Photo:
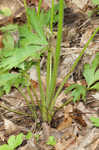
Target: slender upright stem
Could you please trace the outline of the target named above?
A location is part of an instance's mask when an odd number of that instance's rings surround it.
[[[43,0],[39,0],[38,7],[38,13],[37,11],[38,15],[39,17],[41,7],[42,1]]]
[[[27,90],[28,94],[31,100],[32,106],[33,107],[32,110],[33,115],[36,121],[37,118],[36,107],[36,106],[34,102],[33,95],[32,97],[31,91],[29,86],[28,85]]]
[[[26,14],[27,22],[28,28],[31,32],[32,30],[32,29],[30,21],[28,14],[28,10],[26,0],[24,0],[24,6]]]
[[[40,108],[40,102],[38,96],[34,87],[33,86],[32,82],[30,80],[30,76],[27,74],[25,74],[25,76],[30,84],[32,91],[34,95],[39,106]]]
[[[56,85],[56,81],[58,69],[60,54],[60,50],[62,37],[62,33],[63,19],[63,6],[64,8],[63,4],[64,0],[60,0],[59,3],[59,17],[58,30],[58,34],[56,46],[56,49],[54,57],[54,63],[52,77],[50,89],[50,96],[49,94],[50,104],[51,104],[52,99],[54,94]],[[50,105],[48,106],[50,107]]]
[[[50,87],[52,74],[52,55],[50,50],[48,51],[47,62],[47,70],[46,83],[47,83],[46,90],[46,103],[47,109],[49,104],[49,99]]]
[[[52,58],[51,45],[50,44],[52,39],[49,39],[49,47],[47,59],[47,74],[46,81],[47,79],[46,83],[47,81],[46,94],[46,102],[47,108],[48,108],[50,101],[50,96],[49,98],[50,93],[50,89],[52,77]],[[51,32],[53,32],[53,25],[54,11],[54,0],[52,0],[51,14],[50,28]]]
[[[40,62],[38,62],[36,66],[37,70],[38,80],[40,91],[41,105],[41,109],[42,117],[43,121],[47,121],[47,113],[46,104],[45,97],[42,85],[41,77],[40,68]]]
[[[51,15],[50,28],[51,32],[53,32],[53,25],[54,13],[54,0],[52,0],[52,1],[51,14]]]
[[[33,118],[34,120],[34,115],[33,117],[34,114],[32,106],[29,102],[29,101],[25,95],[20,88],[17,88],[18,90],[24,98],[25,101],[27,105],[32,113]]]

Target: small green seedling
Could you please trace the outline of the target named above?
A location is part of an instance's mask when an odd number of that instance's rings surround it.
[[[99,127],[99,118],[93,117],[90,118],[90,119],[94,125],[94,126]]]
[[[40,135],[41,134],[38,134],[34,135],[34,136],[37,142],[39,141]]]
[[[67,88],[65,91],[66,94],[71,91],[72,94],[70,95],[73,96],[73,101],[75,102],[81,99],[85,101],[86,99],[86,97],[87,91],[92,90],[97,90],[98,92],[99,88],[99,67],[98,69],[99,65],[99,53],[97,53],[96,56],[92,62],[91,66],[90,64],[85,64],[84,66],[84,70],[83,75],[85,78],[87,85],[87,86],[80,85],[76,84],[74,84]]]
[[[15,135],[10,136],[8,140],[8,144],[3,144],[5,145],[0,146],[0,150],[15,150],[15,148],[16,148],[20,145],[22,144],[24,135],[23,134],[23,133],[18,134],[20,135],[14,136]]]
[[[21,145],[25,137],[26,140],[29,140],[32,136],[32,132],[28,132],[26,136],[22,133],[21,133],[16,136],[13,135],[9,137],[8,142],[8,144],[3,144],[5,145],[0,146],[0,150],[14,150],[19,146]]]
[[[48,140],[46,144],[48,145],[55,146],[56,144],[56,140],[54,136],[49,136]]]
[[[71,96],[75,97],[73,98],[73,102],[79,101],[81,98],[85,101],[86,99],[86,91],[87,91],[85,86],[84,86],[77,84],[73,84],[65,90],[66,95],[69,91],[73,91],[72,92]]]
[[[28,132],[26,136],[25,135],[26,140],[28,140],[32,138],[32,132]]]

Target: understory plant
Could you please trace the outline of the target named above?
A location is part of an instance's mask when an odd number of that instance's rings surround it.
[[[73,97],[73,101],[75,102],[80,100],[81,99],[84,101],[86,101],[86,96],[88,92],[88,91],[92,90],[96,90],[99,91],[99,53],[97,53],[91,64],[85,64],[84,67],[83,75],[86,81],[86,85],[76,84],[78,83],[74,84],[73,84],[66,89],[65,92],[66,94],[71,91],[71,96]]]
[[[57,75],[59,63],[62,35],[63,18],[64,2],[63,0],[59,0],[59,6],[57,7],[54,5],[54,0],[52,0],[52,9],[45,13],[43,10],[40,10],[41,6],[41,0],[39,2],[38,12],[37,12],[33,9],[28,8],[26,4],[26,0],[24,0],[24,4],[26,12],[27,19],[27,23],[23,25],[10,24],[6,26],[1,27],[0,29],[3,33],[3,44],[4,46],[0,52],[0,93],[1,97],[4,93],[9,93],[11,89],[11,87],[14,87],[18,89],[18,90],[23,96],[32,114],[33,119],[37,119],[36,105],[38,105],[39,109],[40,110],[43,122],[47,122],[50,123],[53,117],[54,113],[54,108],[56,100],[66,82],[77,65],[79,61],[83,55],[89,44],[99,30],[99,27],[96,29],[82,50],[79,56],[71,68],[69,73],[65,77],[57,91],[55,93]],[[47,72],[46,79],[46,91],[44,91],[41,78],[40,63],[40,61],[41,57],[46,50],[47,54],[47,62],[46,67],[47,69],[46,74]],[[38,96],[35,89],[32,84],[28,72],[32,66],[35,66],[37,71],[38,81],[40,92],[40,99]],[[56,18],[56,21],[58,18],[58,31],[57,36],[56,47],[52,48],[51,41],[53,38],[53,24]],[[28,94],[31,100],[31,102],[30,102],[22,91],[23,86],[24,87],[28,88],[27,89]],[[31,88],[36,100],[36,104],[35,102],[31,92]],[[59,13],[57,17],[57,9],[58,7],[59,9]],[[18,38],[16,40],[16,34]]]
[[[93,10],[88,11],[88,16],[91,17],[95,14],[95,15],[99,15],[99,0],[91,0],[93,5],[96,7],[92,9]]]
[[[28,140],[32,137],[32,133],[30,131],[26,136],[22,133],[18,134],[17,136],[11,135],[9,138],[7,142],[9,144],[4,144],[0,146],[0,150],[15,150],[17,147],[21,145],[24,139]]]

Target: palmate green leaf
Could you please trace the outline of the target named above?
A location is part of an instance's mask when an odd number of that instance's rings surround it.
[[[22,144],[24,135],[25,134],[21,133],[17,135],[15,139],[15,143],[14,148],[15,148]]]
[[[75,102],[81,99],[79,98],[82,98],[82,100],[86,101],[86,94],[87,90],[86,87],[78,84],[72,84],[72,85],[68,87],[65,91],[66,94],[71,91],[72,94],[70,95],[73,96],[73,102]]]
[[[8,144],[3,144],[5,145],[0,146],[0,150],[15,150],[15,148],[16,148],[20,145],[22,144],[24,135],[23,133],[18,134],[20,135],[14,136],[15,135],[10,136],[8,140]]]
[[[49,25],[51,16],[51,10],[49,8],[48,12],[45,13],[44,10],[41,10],[40,14],[39,15],[39,20],[41,24],[42,28],[43,28]]]
[[[46,12],[42,9],[38,17],[39,19],[39,21],[43,29],[46,25],[47,27],[50,23],[51,17],[51,9],[50,9]],[[52,17],[54,17],[53,21],[54,23],[58,22],[58,14],[59,8],[59,4],[55,4],[54,7],[54,16]]]
[[[46,43],[46,39],[44,33],[44,28],[43,28],[41,23],[39,19],[39,17],[36,12],[35,9],[28,9],[28,12],[27,12],[30,19],[30,20],[32,27],[34,30],[38,35],[41,39],[42,40],[44,41],[44,39]]]
[[[99,127],[99,118],[93,117],[90,118],[90,119],[95,126],[98,127]]]
[[[88,88],[95,82],[98,80],[99,80],[99,68],[97,71],[97,69],[99,65],[99,55],[97,54],[94,60],[93,60],[91,65],[87,64],[84,65],[84,70],[83,74],[85,78],[88,85]]]
[[[23,134],[23,133],[18,134],[20,135],[15,136],[13,135],[9,137],[8,142],[9,147],[14,150],[15,148],[22,144],[24,135]]]
[[[0,87],[7,83],[7,82],[11,80],[15,80],[19,77],[21,76],[18,74],[4,73],[5,74],[0,74]]]
[[[14,67],[16,67],[30,57],[33,58],[34,61],[38,60],[40,56],[41,53],[44,52],[44,47],[42,46],[27,46],[29,47],[19,48],[15,48],[13,51],[12,55],[5,59],[1,62],[0,63],[0,70],[2,71],[3,69],[3,71],[11,69]]]
[[[4,93],[4,91],[7,95],[10,91],[12,86],[14,87],[18,87],[21,83],[25,84],[25,81],[23,76],[19,73],[15,74],[11,73],[2,73],[4,74],[0,74],[0,90],[1,88],[0,92],[0,96],[2,96]]]
[[[22,48],[23,47],[30,45],[40,45],[38,46],[42,45],[43,46],[48,44],[45,38],[44,40],[39,37],[38,34],[35,34],[29,31],[29,28],[28,30],[27,25],[25,25],[20,27],[19,26],[20,39],[19,44]]]

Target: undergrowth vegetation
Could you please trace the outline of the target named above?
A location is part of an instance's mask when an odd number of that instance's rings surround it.
[[[52,9],[45,13],[42,9],[40,12],[41,0],[39,2],[38,13],[33,9],[28,8],[25,0],[24,0],[24,4],[26,12],[27,19],[27,23],[23,25],[10,24],[6,26],[1,27],[0,30],[3,34],[3,44],[4,46],[0,52],[0,96],[6,93],[10,93],[11,87],[17,88],[24,98],[32,114],[33,119],[36,120],[37,118],[36,105],[32,96],[30,88],[32,88],[32,92],[33,92],[36,98],[36,102],[42,115],[42,121],[50,123],[53,117],[55,111],[54,108],[56,100],[62,89],[64,85],[77,65],[79,61],[83,55],[89,44],[99,30],[99,27],[96,29],[82,50],[78,58],[77,58],[70,71],[66,76],[58,89],[56,93],[55,92],[57,75],[60,56],[60,53],[62,36],[63,18],[64,2],[63,0],[59,0],[59,5],[55,6],[54,4],[54,0],[52,0]],[[99,91],[99,68],[98,70],[99,62],[99,52],[93,61],[91,65],[87,64],[85,65],[83,74],[87,82],[87,86],[83,86],[74,84],[65,91],[66,93],[72,90],[72,95],[74,98],[73,100],[74,102],[82,98],[85,102],[86,98],[86,92],[94,89]],[[46,67],[47,65],[46,86],[46,93],[45,93],[42,85],[40,67],[40,60],[45,51],[47,52],[47,62]],[[38,81],[40,92],[40,99],[37,95],[35,89],[32,85],[28,72],[32,66],[36,66],[38,77]],[[51,42],[54,33],[53,30],[53,23],[58,21],[58,29],[57,40],[55,49],[53,54]],[[26,87],[31,100],[31,105],[24,93],[22,93],[22,87]],[[18,39],[15,39],[15,34],[17,34]],[[52,65],[52,59],[54,60]],[[56,12],[59,11],[59,13]]]

